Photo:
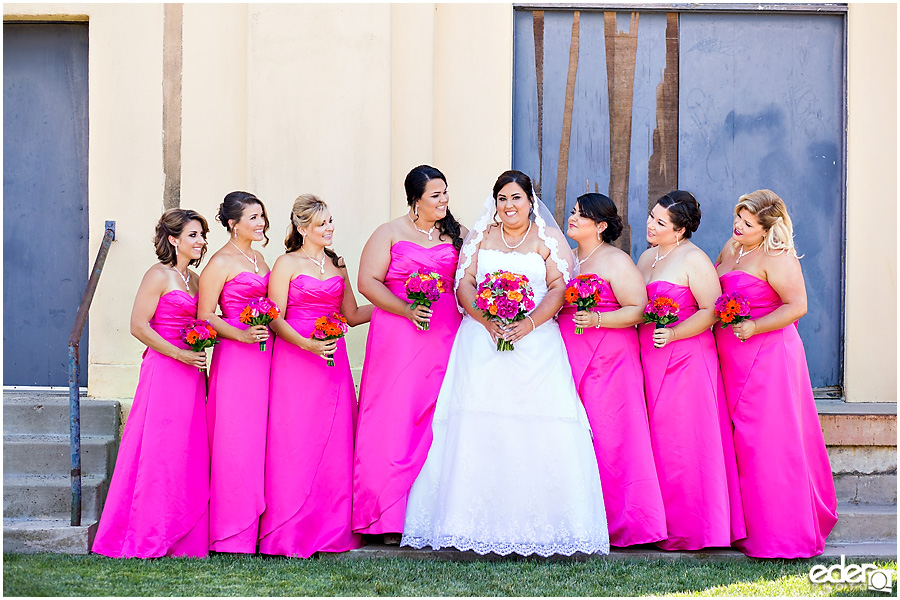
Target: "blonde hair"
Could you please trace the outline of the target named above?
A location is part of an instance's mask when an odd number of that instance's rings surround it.
[[[306,193],[297,197],[293,204],[285,240],[286,253],[299,250],[303,243],[303,235],[298,231],[298,227],[305,227],[312,223],[316,216],[327,208],[327,204],[314,194]],[[344,267],[343,260],[332,250],[325,248],[325,253],[339,269]]]
[[[746,210],[755,216],[764,230],[763,247],[767,255],[785,252],[800,259],[797,254],[793,240],[793,231],[792,222],[784,202],[779,196],[769,189],[762,189],[741,196],[738,203],[734,209],[734,214],[738,215],[741,210]],[[733,242],[733,248],[741,244]]]

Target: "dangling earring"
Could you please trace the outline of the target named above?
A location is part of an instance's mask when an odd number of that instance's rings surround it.
[[[680,238],[676,238],[676,247],[680,245]]]
[[[413,206],[414,210],[414,215],[418,218],[419,214],[418,216],[417,208],[417,204],[416,202]]]
[[[237,235],[237,234],[236,230],[233,230],[233,238],[236,239]]]
[[[597,237],[598,241],[602,241],[601,234],[602,233],[600,229],[598,227],[597,232]]]

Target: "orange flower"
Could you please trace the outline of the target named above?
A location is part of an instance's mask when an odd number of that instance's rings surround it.
[[[490,299],[492,295],[492,291],[490,289],[486,288],[480,293],[480,297],[486,300]]]
[[[576,290],[574,286],[566,289],[564,298],[567,303],[575,303],[578,299],[578,295]]]
[[[506,295],[509,299],[515,302],[520,302],[524,297],[522,293],[517,290],[512,290]]]
[[[251,308],[247,305],[242,311],[239,317],[239,320],[244,323],[250,322],[248,321],[254,317],[253,312]]]
[[[196,342],[199,338],[199,336],[195,331],[191,331],[186,334],[186,340],[188,344],[192,344]]]
[[[495,304],[491,304],[489,308],[489,311],[491,315],[496,316],[497,312],[497,305]]]

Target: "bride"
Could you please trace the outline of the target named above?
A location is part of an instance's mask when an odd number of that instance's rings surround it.
[[[574,265],[572,254],[553,218],[533,192],[529,176],[517,171],[507,171],[499,177],[483,212],[464,243],[456,275],[457,297],[466,314],[453,343],[447,370],[437,401],[431,449],[409,496],[402,544],[417,547],[451,547],[483,553],[549,556],[553,554],[608,553],[609,542],[600,481],[588,420],[575,388],[560,332],[554,317],[562,305],[565,286]],[[528,276],[537,308],[526,318],[506,326],[486,319],[473,305],[477,284],[486,274],[501,269]],[[499,337],[514,343],[513,351],[498,351],[495,344]]]

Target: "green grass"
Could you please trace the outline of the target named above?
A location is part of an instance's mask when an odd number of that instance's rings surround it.
[[[288,559],[277,557],[214,555],[207,559],[116,560],[98,556],[38,555],[5,554],[3,568],[3,592],[5,596],[324,596],[636,596],[640,595],[743,596],[883,596],[887,594],[811,585],[807,575],[812,564],[833,564],[833,560],[801,561],[766,561],[632,560],[592,558],[583,562],[566,561],[516,560],[457,562],[396,557],[368,559]],[[875,561],[880,568],[896,570],[896,562]]]

